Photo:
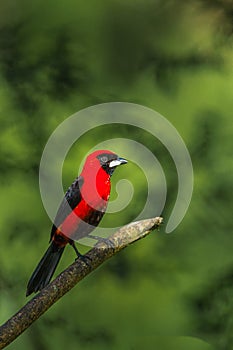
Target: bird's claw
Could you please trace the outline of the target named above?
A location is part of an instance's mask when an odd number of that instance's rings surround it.
[[[97,241],[98,242],[94,245],[98,245],[97,244],[102,242],[106,244],[108,248],[114,249],[114,247],[115,247],[113,242],[108,238],[94,236],[96,237],[94,237]]]
[[[78,253],[76,258],[75,261],[81,260],[82,261],[86,264],[86,265],[91,266],[91,263],[90,263],[92,260],[89,256],[83,255],[80,253]]]
[[[83,255],[80,253],[75,245],[74,241],[71,241],[70,243],[71,245],[74,249],[77,256],[75,260],[75,261],[79,260],[83,261],[86,265],[91,266],[90,261],[91,261],[93,260],[89,257],[85,255]]]

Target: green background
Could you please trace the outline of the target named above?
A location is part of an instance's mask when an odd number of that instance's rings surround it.
[[[171,235],[165,235],[164,228],[126,249],[89,276],[55,305],[8,348],[13,350],[82,349],[213,349],[227,350],[233,348],[233,305],[232,298],[233,276],[232,233],[232,113],[233,67],[231,2],[227,0],[185,1],[138,0],[134,1],[55,1],[1,0],[0,7],[0,228],[1,233],[0,264],[0,318],[2,323],[26,303],[25,291],[28,278],[47,246],[51,224],[41,202],[38,180],[40,158],[48,137],[61,122],[80,109],[99,103],[117,101],[137,103],[152,108],[164,116],[175,126],[188,147],[194,167],[194,192],[190,207],[183,221]],[[86,134],[64,164],[64,189],[68,186],[76,175],[78,163],[88,149],[107,137],[132,135],[136,140],[136,132],[120,126],[117,130],[97,128],[94,135]],[[166,221],[169,217],[177,192],[177,177],[172,160],[165,148],[147,133],[141,133],[140,142],[153,151],[161,163],[168,181],[168,196],[163,215]],[[137,189],[132,205],[118,215],[105,218],[106,222],[123,225],[134,217],[134,210],[140,210],[145,200],[146,184],[132,167],[126,166],[120,169],[113,181],[115,184],[122,176],[132,181]],[[73,250],[67,248],[57,273],[74,260]],[[117,196],[113,186],[112,199]]]

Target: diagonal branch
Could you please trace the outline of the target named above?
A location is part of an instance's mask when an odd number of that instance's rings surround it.
[[[2,349],[8,345],[31,325],[36,320],[44,313],[57,301],[87,275],[93,271],[105,261],[130,244],[144,237],[162,224],[162,217],[155,217],[157,218],[148,219],[132,223],[123,227],[113,234],[108,240],[97,243],[98,244],[85,255],[91,259],[91,265],[87,265],[83,261],[77,260],[64,271],[51,283],[32,299],[4,324],[0,328],[0,349]]]

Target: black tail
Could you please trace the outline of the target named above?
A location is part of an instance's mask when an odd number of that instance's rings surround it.
[[[57,245],[52,241],[52,242],[34,271],[28,283],[27,288],[26,296],[29,296],[31,293],[36,292],[42,289],[47,285],[48,285],[53,275],[61,257],[64,250],[64,247],[60,247]]]

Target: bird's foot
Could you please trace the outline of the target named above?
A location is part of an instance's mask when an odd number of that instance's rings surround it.
[[[75,261],[79,260],[83,261],[86,265],[91,266],[91,261],[93,260],[89,257],[85,255],[83,255],[80,253],[79,253],[76,258]]]
[[[106,244],[108,247],[109,248],[115,249],[114,248],[115,246],[112,241],[108,238],[101,237],[97,236],[89,235],[89,237],[94,239],[98,241],[97,242],[95,245],[102,242]]]
[[[75,260],[75,261],[79,260],[83,261],[86,265],[91,266],[90,262],[93,260],[89,257],[85,255],[82,255],[78,250],[76,246],[74,241],[73,241],[71,242],[70,243],[70,244],[73,248],[74,249],[77,256]]]

